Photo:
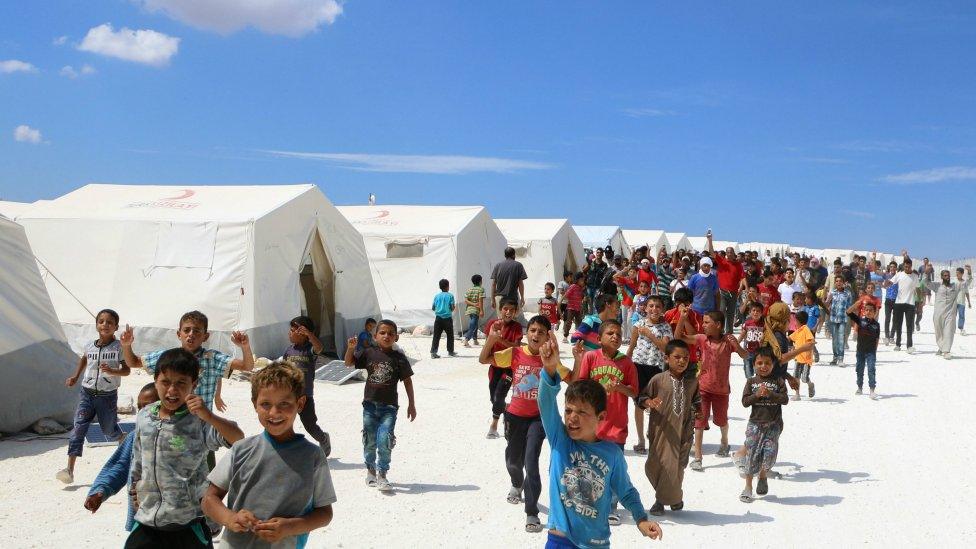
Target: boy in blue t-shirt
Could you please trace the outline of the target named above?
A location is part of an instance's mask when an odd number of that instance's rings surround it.
[[[357,337],[356,353],[358,354],[362,352],[367,348],[376,346],[373,337],[373,333],[376,327],[377,323],[374,318],[368,318],[365,322],[363,331],[360,332]]]
[[[630,511],[642,535],[658,540],[663,535],[659,524],[648,519],[637,489],[631,483],[622,451],[617,444],[597,439],[597,426],[606,416],[606,392],[600,383],[590,379],[576,381],[570,384],[565,397],[566,420],[564,425],[555,398],[559,391],[560,380],[557,370],[560,362],[556,334],[550,331],[549,340],[539,348],[545,369],[540,381],[538,403],[544,429],[551,448],[549,495],[550,504],[548,548],[583,548],[606,547],[610,545],[609,515],[612,495],[616,495],[624,507]]]
[[[437,353],[442,333],[446,333],[448,355],[452,357],[458,356],[454,351],[453,314],[456,307],[454,295],[449,292],[449,281],[446,279],[440,279],[439,284],[440,291],[434,298],[432,306],[435,315],[433,333],[433,338],[430,352],[431,358],[436,359],[441,357]]]

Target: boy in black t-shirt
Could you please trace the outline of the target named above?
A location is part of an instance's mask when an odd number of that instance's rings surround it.
[[[859,395],[863,394],[863,382],[865,366],[867,367],[870,396],[871,400],[877,400],[877,395],[875,391],[876,383],[876,373],[875,368],[877,347],[879,342],[881,328],[876,319],[878,310],[874,301],[865,301],[855,303],[847,309],[847,315],[857,327],[856,360],[857,390],[855,394]],[[865,316],[859,316],[856,311],[860,307]]]
[[[403,353],[393,348],[398,338],[396,324],[389,320],[380,320],[374,340],[377,346],[367,348],[357,355],[355,351],[357,338],[348,339],[345,357],[345,365],[367,370],[368,374],[364,390],[363,411],[364,459],[367,469],[366,484],[388,493],[392,489],[386,475],[390,465],[392,449],[395,443],[394,431],[398,408],[397,382],[402,381],[408,397],[408,417],[412,422],[416,417],[414,394],[411,377],[413,373],[409,362]]]

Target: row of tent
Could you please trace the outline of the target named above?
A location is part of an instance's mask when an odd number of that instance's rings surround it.
[[[235,329],[248,331],[255,354],[276,357],[285,345],[290,319],[300,313],[313,317],[326,348],[342,349],[346,339],[358,333],[368,317],[392,319],[403,328],[432,324],[431,302],[441,278],[449,280],[452,292],[460,298],[472,286],[471,275],[482,274],[487,288],[494,265],[502,260],[505,246],[514,247],[530,278],[525,282],[527,310],[533,311],[546,282],[558,282],[564,271],[577,272],[585,263],[585,249],[610,247],[623,256],[644,245],[654,250],[703,250],[705,241],[679,233],[623,230],[613,226],[572,226],[567,219],[492,219],[481,206],[334,206],[315,185],[176,187],[90,184],[58,198],[29,204],[0,202],[5,253],[0,258],[5,274],[0,290],[0,370],[9,381],[0,395],[4,402],[0,432],[24,429],[28,418],[59,415],[41,404],[59,401],[50,397],[62,387],[80,350],[95,337],[94,314],[103,307],[114,308],[135,331],[137,353],[176,345],[177,322],[184,312],[196,308],[209,316],[209,347],[231,350],[230,335]],[[755,250],[773,255],[791,250],[786,244],[716,242],[716,247]],[[53,364],[42,379],[25,375],[24,364]],[[851,250],[823,250],[824,257],[850,259]],[[463,305],[455,316],[455,329],[463,327]],[[15,402],[22,415],[7,414],[8,402]],[[46,392],[33,394],[28,386],[36,383]]]

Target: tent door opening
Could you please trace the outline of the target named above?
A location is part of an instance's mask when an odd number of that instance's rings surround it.
[[[575,273],[579,272],[580,268],[577,264],[575,257],[574,251],[571,244],[567,245],[567,249],[563,267],[563,273],[559,273],[561,277],[561,275],[567,272],[576,274]]]
[[[301,314],[309,316],[317,327],[318,336],[322,343],[324,350],[335,353],[335,282],[333,265],[328,255],[318,230],[313,228],[299,274],[299,280],[301,288]]]

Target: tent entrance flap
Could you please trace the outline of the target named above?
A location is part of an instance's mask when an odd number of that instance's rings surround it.
[[[299,280],[302,292],[302,314],[309,316],[315,324],[318,330],[318,335],[326,351],[335,351],[335,278],[333,266],[317,229],[313,229],[299,274]]]
[[[577,264],[572,244],[571,243],[567,245],[566,257],[563,266],[563,273],[575,273],[579,272],[580,268]]]

